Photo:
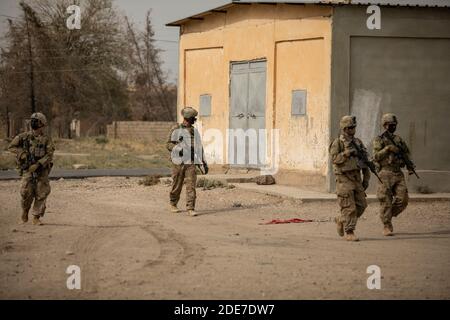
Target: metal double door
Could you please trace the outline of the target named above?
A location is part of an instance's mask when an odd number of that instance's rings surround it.
[[[266,151],[265,117],[266,109],[266,60],[252,60],[254,61],[236,62],[231,63],[230,82],[230,119],[229,149],[228,156],[229,164],[242,167],[260,167],[264,165],[266,161],[265,157]],[[244,133],[245,139],[241,138]]]

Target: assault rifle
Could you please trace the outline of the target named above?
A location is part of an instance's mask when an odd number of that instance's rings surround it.
[[[37,162],[33,154],[31,154],[30,149],[29,139],[25,139],[23,143],[23,148],[25,149],[26,155],[26,160],[21,166],[21,170],[28,170],[30,166],[34,165]],[[36,183],[37,177],[37,173],[35,172],[31,172],[33,183]]]
[[[363,163],[367,165],[367,166],[370,170],[378,179],[382,184],[382,181],[379,176],[376,169],[375,164],[367,158],[367,154],[355,143],[353,139],[352,139],[350,143],[350,144],[356,151],[357,152],[357,156]]]
[[[384,132],[382,136],[383,136],[389,140],[394,146],[398,148],[400,152],[396,154],[405,164],[408,170],[409,170],[414,173],[417,178],[420,179],[420,178],[416,172],[414,163],[410,160],[408,156],[405,155],[405,151],[403,147],[397,144],[387,132]]]

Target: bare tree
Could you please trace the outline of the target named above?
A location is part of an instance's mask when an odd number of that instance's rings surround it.
[[[146,15],[145,26],[145,31],[136,31],[134,27],[127,17],[126,20],[130,47],[128,54],[131,66],[130,72],[131,76],[129,80],[134,89],[133,98],[133,106],[134,112],[140,113],[142,120],[167,120],[174,121],[176,118],[175,112],[176,108],[176,103],[173,98],[174,92],[167,83],[167,78],[161,67],[160,51],[154,44],[154,33],[150,17],[152,11],[148,11]]]
[[[129,118],[125,73],[128,65],[122,54],[127,45],[122,20],[112,5],[111,0],[91,0],[85,1],[81,11],[82,28],[78,30],[69,30],[66,26],[67,13],[66,8],[74,3],[68,0],[37,0],[32,2],[21,2],[23,14],[20,20],[11,22],[7,36],[9,47],[2,50],[2,76],[10,78],[14,74],[24,82],[30,78],[30,63],[34,68],[34,88],[36,99],[36,109],[47,113],[59,135],[70,137],[70,122],[76,113],[86,119],[103,119],[101,125],[105,125],[114,117]],[[27,42],[24,37],[27,23],[32,45],[31,51],[33,56],[30,62],[30,54],[24,55]],[[25,88],[19,89],[11,87],[6,90],[9,96],[24,96]],[[17,99],[20,104],[24,102]],[[19,113],[25,113],[22,109]]]
[[[129,19],[120,15],[110,0],[29,0],[20,2],[22,13],[18,19],[9,21],[8,30],[5,36],[7,43],[0,51],[0,111],[4,120],[10,111],[18,122],[27,117],[35,110],[45,112],[49,118],[53,132],[62,137],[70,137],[70,122],[76,116],[93,127],[104,127],[113,120],[137,119],[148,120],[175,120],[176,100],[176,88],[167,82],[166,75],[161,69],[160,50],[155,46],[154,33],[151,23],[150,10],[146,16],[146,23],[143,31],[137,31]],[[81,29],[69,30],[66,25],[67,8],[75,3],[81,7]]]

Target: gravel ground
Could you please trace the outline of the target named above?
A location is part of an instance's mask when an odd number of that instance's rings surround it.
[[[383,237],[376,203],[371,204],[358,224],[357,233],[362,241],[355,243],[348,243],[338,236],[332,219],[339,211],[336,203],[306,203],[235,189],[198,190],[198,217],[188,217],[185,211],[179,214],[168,213],[168,198],[169,186],[159,185],[147,187],[138,184],[139,178],[91,178],[82,180],[62,180],[53,182],[44,226],[17,225],[20,212],[19,181],[0,181],[0,299],[7,299],[305,299],[450,299],[450,202],[413,202],[402,215],[394,220],[396,237]],[[81,290],[68,290],[66,268],[71,265],[78,265],[81,271]],[[381,268],[381,290],[367,289],[367,268],[372,264]],[[267,225],[261,224],[274,219],[289,219],[293,218],[312,219],[312,223]],[[184,209],[184,192],[179,206]]]

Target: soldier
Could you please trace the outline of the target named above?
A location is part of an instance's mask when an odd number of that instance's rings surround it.
[[[367,153],[362,141],[354,137],[356,129],[356,118],[353,116],[344,116],[340,122],[341,133],[339,137],[334,140],[330,146],[330,150],[335,176],[336,174],[336,191],[341,212],[340,216],[335,219],[338,233],[342,238],[345,230],[345,239],[349,241],[359,241],[354,232],[358,218],[362,215],[367,206],[365,191],[369,184],[370,172],[367,166],[361,162],[359,152],[364,152],[367,157]],[[363,179],[361,179],[361,170],[363,174]]]
[[[167,143],[167,149],[171,152],[172,168],[172,189],[170,193],[170,208],[172,212],[181,212],[177,207],[182,189],[183,183],[186,177],[186,193],[187,209],[190,216],[196,216],[195,206],[196,200],[196,182],[197,180],[196,167],[202,164],[206,175],[208,172],[208,167],[204,157],[203,149],[199,133],[193,126],[197,119],[198,112],[194,109],[190,107],[185,107],[181,112],[183,118],[183,122],[171,128]]]
[[[382,116],[382,124],[385,130],[382,134],[374,139],[373,144],[373,153],[374,159],[380,171],[379,174],[382,181],[378,186],[377,197],[380,202],[380,216],[384,227],[383,234],[386,236],[392,236],[393,232],[392,217],[398,216],[406,207],[408,203],[408,190],[405,182],[405,178],[401,168],[406,166],[410,174],[414,174],[414,166],[409,157],[409,151],[408,147],[401,137],[394,134],[398,123],[395,115],[391,113],[387,113]]]
[[[31,131],[22,133],[15,137],[7,149],[15,155],[16,153],[19,172],[22,177],[21,194],[21,204],[22,210],[21,223],[28,223],[28,214],[34,199],[33,212],[33,225],[42,225],[40,218],[44,217],[46,206],[46,200],[51,191],[48,176],[53,164],[54,145],[50,137],[44,131],[47,121],[46,117],[41,113],[34,113],[31,117]]]

